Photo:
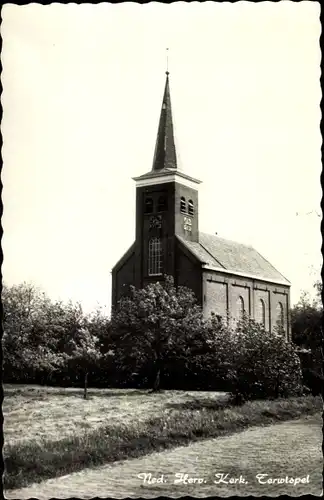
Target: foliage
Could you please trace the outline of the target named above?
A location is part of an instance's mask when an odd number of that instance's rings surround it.
[[[131,296],[122,298],[112,316],[112,327],[114,334],[114,342],[117,347],[116,352],[121,366],[130,366],[135,373],[141,370],[144,365],[149,365],[153,374],[153,381],[152,386],[154,390],[158,390],[163,372],[174,351],[181,347],[184,355],[194,341],[198,339],[204,322],[201,309],[197,304],[193,292],[184,287],[175,287],[172,277],[166,275],[164,283],[159,282],[147,285],[144,289],[131,288]]]
[[[312,302],[309,295],[307,292],[303,292],[299,301],[291,310],[291,316],[292,338],[293,342],[299,346],[305,347],[313,350],[319,348],[322,344],[322,333],[323,308],[319,300],[314,299]],[[320,291],[321,289],[321,284],[315,283],[316,288]]]
[[[313,285],[316,290],[316,298],[312,300],[307,292],[303,292],[299,301],[291,310],[292,341],[298,346],[297,352],[298,352],[301,360],[304,383],[314,394],[318,394],[322,392],[324,379],[323,374],[323,330],[322,326],[323,318],[323,307],[321,299],[322,295],[322,283],[318,281]]]
[[[21,377],[22,374],[28,375],[36,371],[43,371],[50,372],[62,366],[63,358],[61,354],[57,349],[55,345],[55,341],[48,323],[48,311],[51,307],[51,303],[44,293],[32,285],[27,283],[17,285],[10,287],[3,285],[2,292],[3,316],[3,335],[2,342],[4,362],[4,369],[5,373],[9,371],[16,377]]]
[[[228,382],[236,402],[241,404],[244,400],[253,399],[286,397],[302,394],[300,362],[292,345],[280,334],[267,332],[260,324],[246,316],[234,326],[215,330],[215,338],[214,349],[216,362],[221,368],[224,377]],[[210,329],[215,329],[215,323],[211,322]]]
[[[65,359],[69,361],[70,369],[76,366],[80,368],[84,377],[84,399],[87,399],[88,375],[90,367],[100,360],[101,355],[99,343],[99,338],[93,335],[88,328],[82,327],[76,331],[74,335],[69,338],[65,346],[64,353]]]
[[[51,301],[46,294],[30,283],[10,286],[3,285],[2,291],[3,315],[3,328],[4,332],[2,342],[4,362],[4,372],[5,380],[22,382],[24,381],[50,383],[57,378],[60,382],[66,377],[70,384],[74,377],[77,381],[80,374],[87,383],[88,372],[105,354],[104,350],[109,344],[109,335],[105,334],[109,329],[109,321],[99,309],[91,315],[85,315],[80,304],[74,304],[70,301],[66,303],[59,301]]]
[[[168,373],[170,382],[178,381],[180,388],[186,387],[201,390],[212,390],[227,391],[231,389],[231,385],[229,379],[229,370],[231,366],[231,360],[229,356],[228,341],[228,330],[225,323],[220,322],[215,315],[212,314],[209,321],[201,322],[186,341],[185,345],[181,340],[174,345],[173,351],[169,356]]]
[[[238,398],[244,399],[286,396],[297,393],[300,389],[300,365],[292,346],[278,333],[268,333],[260,325],[246,318],[234,329],[229,321],[220,322],[214,314],[206,321],[193,293],[185,287],[175,287],[172,277],[165,277],[164,282],[151,284],[140,290],[132,288],[130,296],[122,299],[110,320],[101,308],[86,316],[80,304],[52,301],[42,292],[32,285],[26,283],[3,288],[4,331],[3,342],[5,380],[10,381],[70,385],[83,385],[87,396],[88,374],[93,385],[99,387],[150,387],[154,389],[168,388],[231,391]],[[310,303],[305,295],[292,313],[293,338],[312,348],[312,355],[318,366],[321,361],[321,309],[318,304]]]

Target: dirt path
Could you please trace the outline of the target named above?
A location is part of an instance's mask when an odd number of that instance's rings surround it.
[[[182,447],[121,462],[117,462],[94,469],[88,469],[62,477],[49,480],[18,490],[10,490],[5,493],[5,498],[25,499],[33,497],[39,499],[75,497],[79,498],[110,497],[118,498],[131,497],[151,498],[161,496],[177,497],[188,495],[199,497],[211,496],[250,495],[259,495],[276,496],[286,494],[292,496],[299,496],[307,493],[320,496],[322,491],[322,478],[323,462],[321,449],[322,437],[322,417],[318,415],[266,427],[251,428],[243,432],[220,438],[198,442],[187,447]],[[304,478],[305,484],[260,484],[255,476],[262,473],[269,476],[262,481],[271,478]],[[216,474],[228,474],[227,481],[232,477],[242,482],[234,484],[214,484]],[[183,482],[175,483],[176,473],[198,478],[204,482],[187,484]],[[148,484],[137,476],[145,473],[164,480],[162,484]]]

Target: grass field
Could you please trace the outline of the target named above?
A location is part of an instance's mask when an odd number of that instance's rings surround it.
[[[224,400],[226,396],[222,393],[173,391],[151,394],[144,390],[118,389],[90,389],[88,400],[82,400],[83,393],[82,389],[14,385],[4,384],[4,390],[3,413],[4,417],[4,447],[32,442],[37,442],[41,445],[52,441],[54,442],[68,437],[79,436],[107,425],[130,424],[138,424],[156,416],[173,414],[185,403],[194,399],[216,401]]]
[[[19,487],[48,478],[59,476],[105,463],[144,455],[157,451],[182,445],[187,445],[198,440],[217,437],[241,431],[250,426],[262,426],[320,412],[322,406],[321,399],[310,396],[286,400],[249,402],[239,407],[228,406],[226,395],[221,393],[172,391],[150,394],[146,391],[128,390],[94,390],[89,393],[90,399],[84,402],[81,390],[15,386],[5,385],[3,406],[4,422],[4,455],[6,471],[4,480],[6,489]]]
[[[69,498],[73,497],[87,499],[98,497],[127,498],[177,497],[190,495],[194,497],[227,497],[231,495],[243,496],[252,495],[257,497],[266,496],[275,497],[281,495],[293,496],[310,495],[321,496],[323,461],[321,449],[322,437],[322,420],[320,414],[264,427],[252,427],[242,432],[214,439],[208,439],[161,452],[157,452],[137,458],[107,464],[101,467],[85,469],[63,477],[52,479],[17,490],[6,491],[6,498],[11,499],[19,498],[23,499],[36,498],[41,500],[52,498]],[[259,484],[256,477],[260,472],[266,473],[273,478],[288,476],[301,478],[309,474],[309,482],[305,484]],[[232,477],[245,476],[247,484],[234,484],[214,483],[216,473],[225,473]],[[162,484],[143,484],[138,475],[144,473],[156,476],[163,474],[166,481]],[[191,478],[204,478],[204,483],[175,483],[175,474],[180,472],[185,473]]]

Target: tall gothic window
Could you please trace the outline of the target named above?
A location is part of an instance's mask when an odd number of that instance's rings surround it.
[[[160,196],[158,199],[158,212],[165,211],[167,210],[167,198],[164,196]]]
[[[265,328],[265,303],[263,299],[260,299],[259,304],[259,321]]]
[[[238,320],[242,320],[243,319],[245,310],[244,309],[244,301],[242,297],[240,296],[239,296],[236,303],[237,317]]]
[[[145,199],[144,212],[147,213],[152,213],[153,211],[153,199],[151,198],[147,198]]]
[[[180,204],[180,212],[182,213],[186,213],[186,201],[184,197],[181,197]]]
[[[154,237],[149,240],[148,264],[148,274],[152,276],[157,275],[162,275],[162,248],[161,239],[157,237]]]
[[[192,200],[189,200],[188,203],[188,214],[192,216],[194,215],[194,205]]]
[[[284,310],[283,306],[281,302],[278,302],[276,309],[277,315],[277,325],[278,325],[280,329],[284,330]]]

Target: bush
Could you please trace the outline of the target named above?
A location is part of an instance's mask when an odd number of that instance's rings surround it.
[[[216,344],[218,348],[215,353],[217,356],[220,367],[226,367],[226,373],[223,368],[223,376],[233,395],[234,399],[238,404],[250,399],[283,398],[302,394],[302,376],[299,357],[295,352],[293,345],[287,342],[285,338],[277,333],[269,333],[259,324],[249,318],[245,318],[236,325],[236,328],[225,329],[226,337],[222,336],[222,344],[217,340]]]

